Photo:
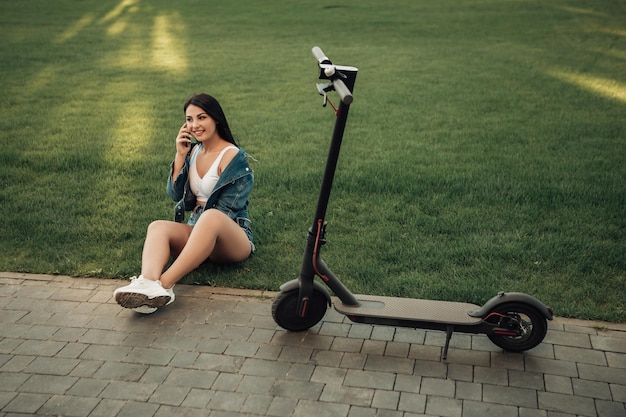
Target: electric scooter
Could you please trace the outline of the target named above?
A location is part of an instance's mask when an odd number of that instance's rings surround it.
[[[337,114],[314,219],[308,234],[299,278],[283,284],[272,305],[272,315],[275,322],[287,331],[305,331],[321,321],[332,302],[329,292],[314,276],[318,276],[339,300],[334,306],[336,311],[346,316],[353,322],[380,325],[446,331],[446,338],[441,358],[446,361],[452,332],[484,334],[497,346],[507,351],[521,352],[534,348],[542,342],[547,332],[547,320],[553,320],[553,311],[537,299],[527,294],[511,292],[501,292],[481,306],[468,303],[352,294],[333,273],[320,257],[321,248],[326,242],[326,226],[325,217],[349,110],[354,98],[352,94],[358,69],[351,66],[334,65],[319,47],[314,47],[312,51],[320,70],[319,78],[326,82],[317,84],[318,93],[324,97],[323,106],[330,102]],[[336,91],[341,99],[336,109],[328,97],[328,92]]]

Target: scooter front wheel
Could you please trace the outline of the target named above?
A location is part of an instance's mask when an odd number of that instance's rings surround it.
[[[303,331],[312,327],[322,320],[326,312],[328,305],[327,298],[317,290],[313,290],[312,295],[308,303],[306,313],[304,317],[300,317],[297,313],[299,297],[299,289],[279,293],[272,305],[272,315],[275,322],[284,329],[291,331]]]
[[[521,352],[534,348],[542,342],[547,332],[547,321],[543,314],[528,304],[516,302],[505,303],[495,307],[487,316],[484,320],[497,325],[497,329],[492,333],[488,334],[489,339],[497,346],[507,351],[516,352]]]

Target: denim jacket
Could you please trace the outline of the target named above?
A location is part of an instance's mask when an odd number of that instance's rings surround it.
[[[253,187],[254,179],[254,174],[248,163],[248,155],[242,148],[222,172],[215,187],[205,205],[204,210],[214,208],[219,210],[227,215],[245,229],[251,239],[250,221],[248,217],[248,197]],[[166,190],[169,197],[176,201],[174,220],[179,223],[184,221],[185,212],[193,210],[196,206],[196,197],[191,190],[189,182],[190,152],[186,156],[184,165],[176,179],[172,178],[174,162],[171,165]]]

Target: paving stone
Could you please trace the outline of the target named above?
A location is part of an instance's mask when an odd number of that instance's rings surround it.
[[[64,348],[60,350],[58,354],[54,357],[61,358],[76,359],[80,357],[83,353],[89,346],[89,345],[82,343],[73,343],[71,342],[66,344]]]
[[[554,346],[555,355],[555,359],[560,360],[582,363],[595,364],[593,365],[606,366],[607,364],[607,360],[604,352],[595,350],[564,346]]]
[[[400,398],[398,406],[398,411],[405,411],[415,413],[424,413],[426,405],[426,395],[417,394],[402,392],[400,394]],[[447,399],[450,401],[455,401],[453,400]]]
[[[245,375],[268,376],[268,377],[281,378],[287,374],[290,368],[290,364],[252,358],[247,358],[244,362],[241,368],[240,372]]]
[[[456,349],[470,349],[472,342],[471,335],[460,333],[454,333],[451,338],[449,347]],[[427,331],[425,340],[424,344],[444,347],[446,338],[446,332],[440,331]]]
[[[197,408],[205,408],[213,396],[215,391],[205,389],[191,388],[180,406],[186,407]]]
[[[575,362],[563,361],[549,359],[530,357],[525,357],[526,371],[539,372],[547,374],[559,375],[563,376],[576,377],[578,376],[578,371]]]
[[[324,384],[312,382],[289,381],[281,380],[276,380],[273,385],[270,391],[270,395],[281,397],[293,398],[311,400],[318,400],[324,387]]]
[[[591,381],[575,378],[572,381],[574,395],[594,398],[608,400],[612,399],[611,391],[610,390],[609,384],[605,382]]]
[[[30,378],[30,375],[21,373],[9,372],[0,372],[0,390],[5,391],[16,392],[19,387],[28,379]]]
[[[527,388],[537,390],[544,390],[545,385],[544,378],[544,374],[536,372],[509,370],[509,386],[523,388]]]
[[[242,407],[244,403],[248,396],[238,393],[219,391],[215,391],[207,407],[213,410],[220,410],[238,412]]]
[[[368,357],[368,355],[357,353],[346,353],[348,352],[342,354],[341,360],[338,366],[342,368],[349,368],[362,370],[365,366],[365,363]]]
[[[506,352],[491,352],[491,367],[512,369],[522,371],[524,370],[524,356],[519,354]]]
[[[546,391],[550,392],[573,395],[572,378],[562,376],[552,375],[545,375],[544,377],[545,387]]]
[[[161,405],[142,402],[137,402],[131,401],[124,404],[116,416],[119,417],[153,417]]]
[[[63,395],[55,395],[50,398],[38,411],[39,414],[60,416],[69,417],[79,417],[88,416],[100,401],[98,398],[82,397]]]
[[[531,409],[521,407],[520,409],[519,407],[519,417],[547,417],[548,413],[546,410]]]
[[[46,394],[63,394],[79,379],[75,377],[48,375],[31,375],[31,377],[19,387],[19,392],[24,392]]]
[[[580,378],[589,380],[598,381],[623,385],[626,385],[626,373],[623,369],[604,367],[585,364],[579,364],[578,367]]]
[[[390,372],[402,374],[413,374],[415,360],[412,359],[373,355],[368,355],[365,363],[364,370],[369,371],[373,371]]]
[[[377,414],[377,410],[374,408],[365,407],[351,406],[349,411],[348,413],[348,417],[376,417],[380,414]]]
[[[566,346],[585,348],[592,348],[590,336],[586,334],[580,334],[562,331],[558,331],[550,330],[547,334],[543,341],[544,344],[550,344]]]
[[[160,405],[157,411],[154,415],[154,417],[169,417],[173,416],[180,417],[206,417],[208,411],[199,409],[191,408],[187,408],[164,405]],[[210,415],[213,416],[213,414]]]
[[[574,414],[576,415],[596,417],[596,412],[594,399],[562,394],[546,392],[538,392],[538,402],[539,408],[549,411],[554,411]]]
[[[352,370],[348,370],[344,381],[344,385],[348,386],[377,389],[392,390],[394,386],[395,379],[395,375],[391,373],[367,371]]]
[[[478,351],[463,349],[450,349],[446,360],[448,363],[463,364],[479,366],[490,366],[490,352]]]
[[[626,385],[610,384],[610,388],[612,395],[612,399],[619,402],[626,403]]]
[[[68,395],[80,397],[86,397],[97,398],[99,395],[105,388],[108,384],[109,381],[86,378],[80,378],[67,392]]]
[[[467,400],[482,401],[482,392],[483,384],[470,382],[456,381],[456,385],[455,390],[456,394],[455,398],[462,400]]]
[[[500,368],[494,368],[480,367],[476,366],[474,370],[474,382],[495,385],[499,385],[504,386],[508,385],[508,370]]]
[[[454,398],[455,396],[455,383],[453,380],[433,378],[429,377],[425,377],[422,379],[420,393],[424,395],[437,395],[435,396]]]
[[[24,342],[14,349],[13,354],[18,355],[44,356],[51,357],[57,354],[65,347],[66,343],[64,342],[41,340],[24,340]]]
[[[361,339],[341,338],[340,336],[339,338],[335,338],[331,346],[331,350],[344,352],[348,352],[357,353],[361,351],[364,341]]]
[[[397,374],[396,379],[394,387],[394,391],[401,391],[413,393],[419,393],[421,387],[422,377],[413,375]]]
[[[590,336],[593,348],[602,351],[607,351],[619,353],[626,353],[626,339],[619,337],[602,336],[596,335],[598,336]]]
[[[518,417],[518,408],[513,406],[489,403],[487,403],[465,400],[463,403],[463,410],[462,417],[484,417],[488,416],[509,417]]]
[[[276,379],[270,377],[256,376],[246,375],[242,378],[241,382],[237,388],[237,392],[245,393],[250,394],[260,394],[264,395],[269,393]]]
[[[104,362],[95,373],[93,376],[99,379],[106,379],[122,381],[139,381],[149,367],[147,365],[123,363],[115,362]]]
[[[444,417],[462,417],[462,401],[453,399],[436,396],[428,396],[426,404],[426,414],[434,415]]]
[[[281,351],[277,359],[280,361],[289,362],[293,362],[308,363],[311,359],[312,354],[313,356],[313,349],[303,348],[299,348],[291,346],[285,346]]]
[[[181,387],[169,385],[160,385],[151,396],[148,401],[154,403],[176,406],[180,406],[187,396],[190,391],[190,387]]]
[[[410,344],[405,342],[387,342],[385,351],[384,352],[384,356],[390,357],[407,358],[410,348]]]
[[[411,345],[408,357],[412,359],[416,359],[422,361],[434,361],[438,362],[441,358],[442,348],[438,346],[432,346],[416,345]]]
[[[598,417],[622,417],[626,415],[626,408],[624,404],[620,402],[614,402],[602,400],[597,400],[596,405],[597,413]]]
[[[467,381],[469,382],[473,381],[473,366],[469,365],[461,364],[456,364],[448,363],[448,367],[447,378],[453,380]]]
[[[385,355],[386,346],[388,342],[384,341],[376,340],[364,340],[362,348],[360,353],[368,355]]]
[[[623,354],[608,352],[605,353],[607,359],[607,363],[609,367],[619,368],[626,369],[626,354]]]
[[[147,348],[133,348],[122,361],[126,362],[150,365],[159,365],[163,366],[169,364],[175,354],[175,351]]]
[[[400,392],[396,392],[383,390],[375,390],[373,398],[371,400],[371,407],[379,409],[386,409],[397,410],[400,396]]]
[[[343,417],[348,415],[349,410],[349,406],[345,404],[325,403],[321,402],[305,401],[300,401],[295,408],[293,413],[293,417],[309,417],[313,416],[318,417]]]
[[[343,382],[347,371],[348,370],[334,367],[320,366],[316,366],[314,370],[310,380],[313,382],[318,382],[326,384],[337,385],[341,385]]]
[[[11,413],[20,413],[32,415],[36,413],[48,400],[52,396],[44,394],[22,393],[18,393],[3,409],[4,412]]]
[[[290,417],[294,415],[294,410],[299,403],[298,399],[288,398],[274,397],[269,407],[267,414],[274,417]],[[316,410],[311,413],[306,414],[309,410],[308,403],[301,402],[303,404],[307,404],[307,406],[302,412],[304,417],[308,417],[313,416],[320,417]],[[344,406],[347,408],[348,406]]]
[[[5,362],[5,363],[0,370],[4,372],[21,372],[25,370],[33,361],[37,359],[37,357],[32,355],[13,355],[9,360]]]
[[[219,355],[207,353],[201,353],[195,362],[193,367],[197,369],[211,371],[226,372],[233,373],[239,371],[246,358],[223,355]]]
[[[354,405],[361,406],[369,406],[372,402],[374,395],[374,390],[365,388],[344,387],[340,385],[328,385],[328,384],[323,387],[319,400],[323,402]]]
[[[488,402],[530,408],[537,408],[537,393],[535,390],[520,388],[497,386],[496,385],[484,384],[483,387],[483,401]]]
[[[293,380],[309,381],[314,371],[315,367],[311,365],[298,363],[292,363],[291,367],[285,376],[286,379]]]
[[[78,365],[80,361],[75,359],[54,358],[42,357],[38,357],[23,370],[28,373],[33,373],[55,375],[61,375],[59,376],[67,375]]]
[[[439,362],[430,361],[422,360],[415,360],[414,370],[413,374],[426,377],[426,376],[438,378],[445,378],[447,374],[447,368],[446,364]]]
[[[119,412],[126,403],[126,401],[118,400],[102,399],[90,414],[89,417],[113,417],[117,416]]]
[[[246,399],[240,410],[241,413],[246,413],[258,415],[265,415],[271,403],[273,398],[271,396],[253,395],[249,395]]]
[[[164,383],[177,386],[210,389],[213,385],[219,374],[219,372],[203,371],[192,369],[186,369],[176,368],[171,371],[167,377]]]

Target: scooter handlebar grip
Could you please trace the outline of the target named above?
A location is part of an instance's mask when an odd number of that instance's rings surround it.
[[[335,89],[339,95],[341,99],[344,104],[349,105],[353,102],[353,96],[351,92],[347,87],[344,82],[340,79],[337,79],[333,81],[333,85]]]
[[[322,63],[327,60],[330,64],[330,60],[318,46],[314,46],[312,49],[312,53],[315,58],[318,62],[318,63]]]

